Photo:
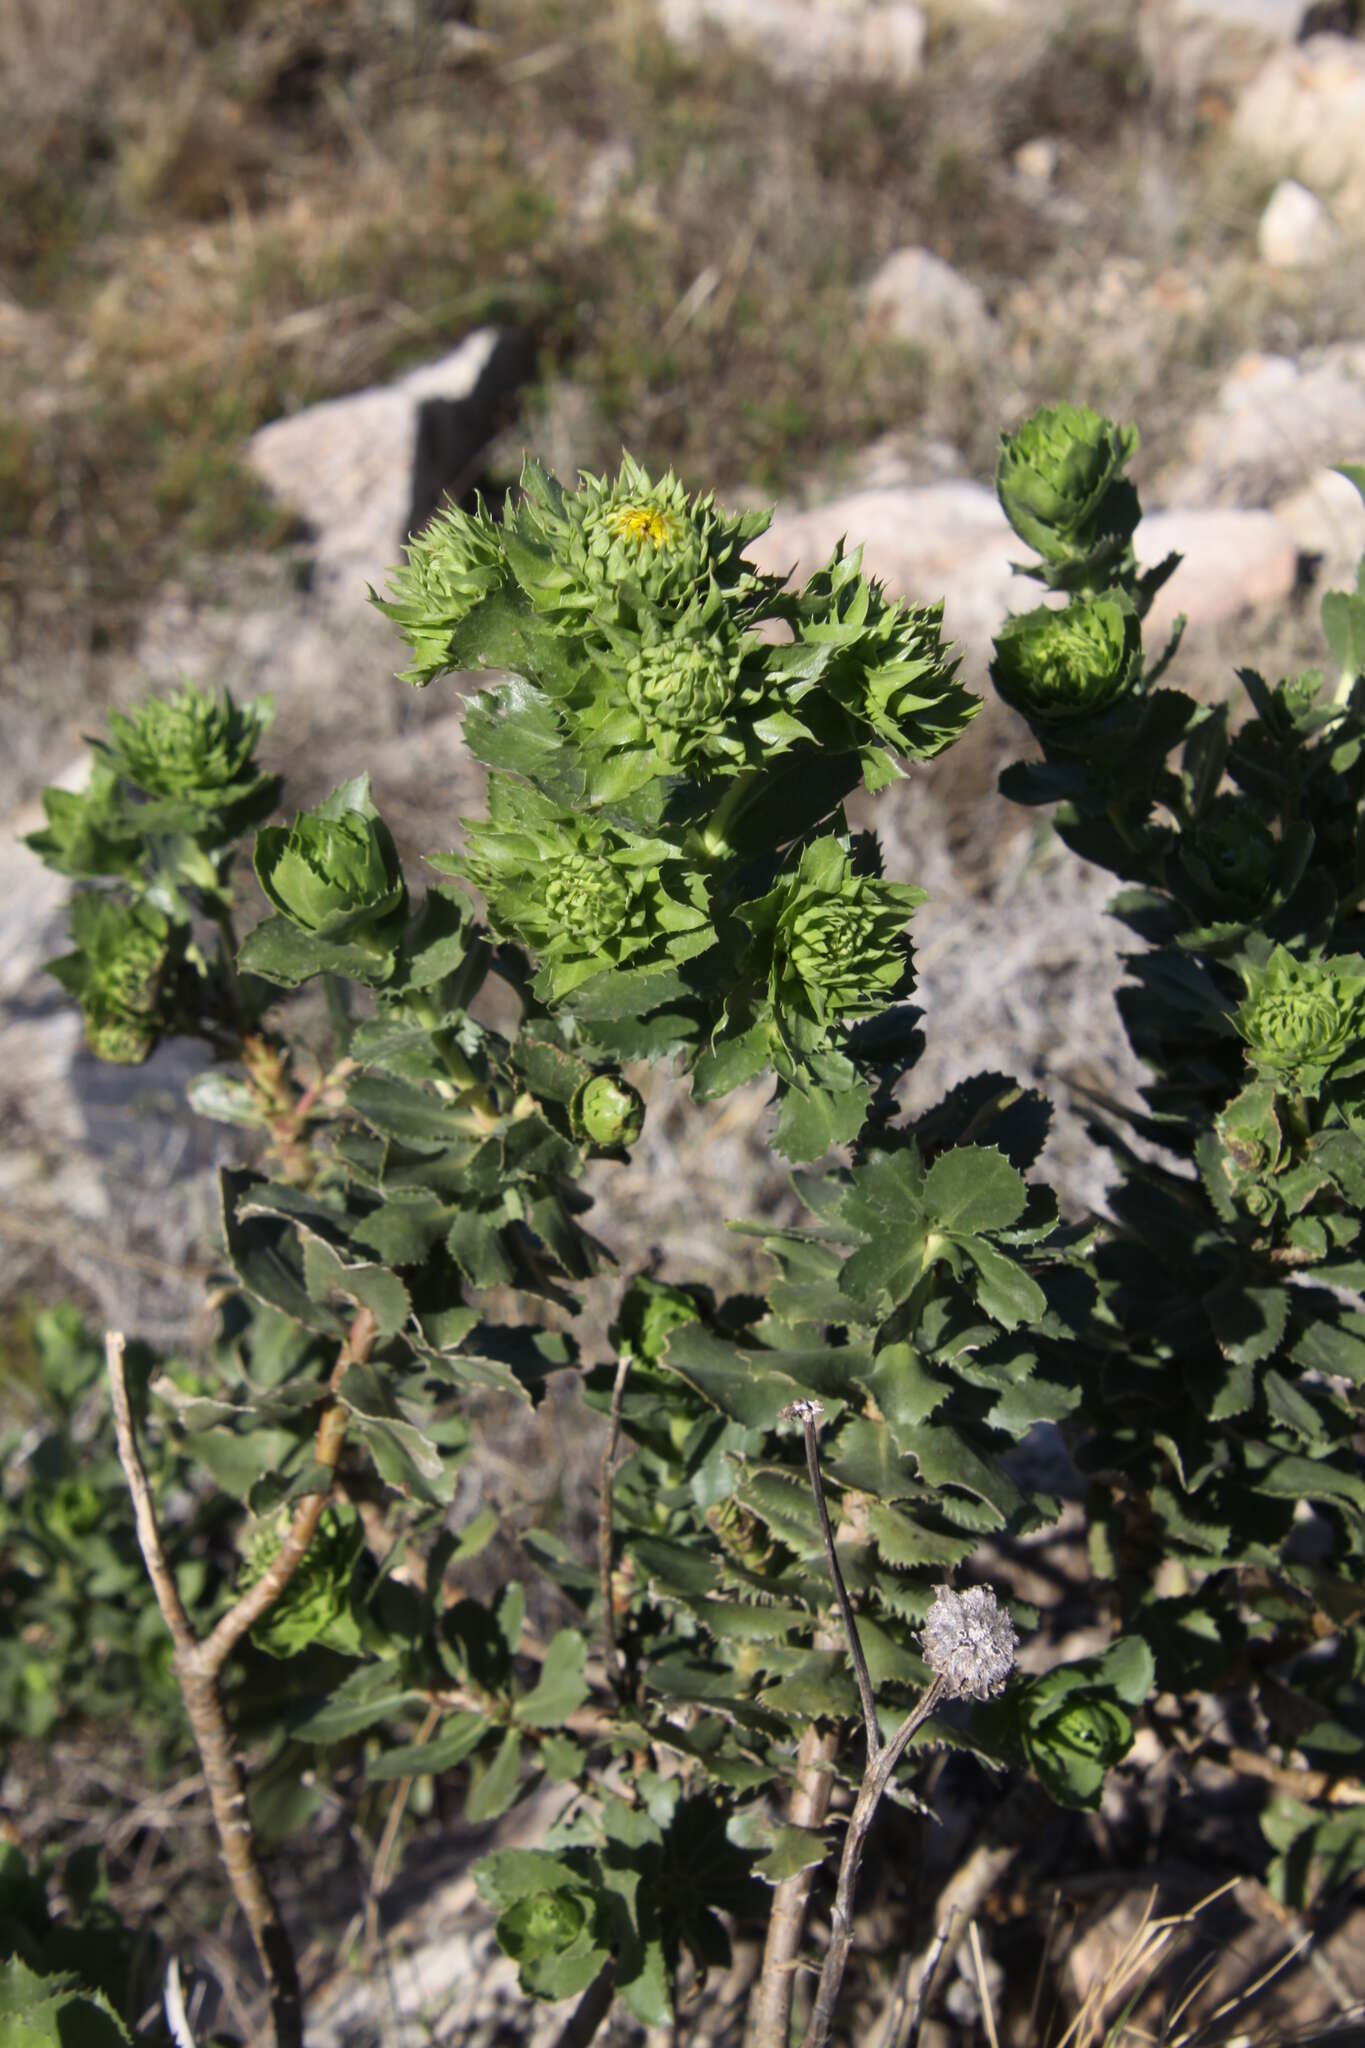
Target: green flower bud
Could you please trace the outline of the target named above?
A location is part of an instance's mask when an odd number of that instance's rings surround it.
[[[1121,427],[1084,407],[1065,405],[1037,410],[1013,436],[1002,436],[996,479],[999,500],[1013,528],[1047,563],[1079,572],[1093,572],[1116,559],[1129,545],[1139,517],[1138,498],[1122,472],[1139,445],[1136,427]]]
[[[115,1064],[138,1064],[147,1058],[170,1018],[176,975],[182,957],[185,934],[152,905],[111,894],[87,892],[74,897],[69,924],[75,951],[50,964],[49,970],[82,1005],[88,1045],[95,1056]]]
[[[606,1148],[631,1145],[638,1140],[644,1125],[645,1107],[640,1093],[616,1074],[600,1074],[594,1076],[577,1091],[571,1105],[571,1122],[575,1131],[596,1146]]]
[[[908,916],[926,897],[922,890],[855,873],[847,851],[836,838],[821,838],[806,849],[795,872],[783,876],[769,896],[738,913],[755,933],[750,965],[766,979],[769,1004],[782,1032],[806,1053],[826,1043],[834,1025],[879,1013],[906,991],[911,981],[909,941],[904,930]]]
[[[729,515],[717,509],[712,496],[690,499],[671,471],[656,483],[627,456],[615,481],[584,475],[576,492],[569,495],[531,463],[522,474],[524,498],[504,525],[504,548],[510,567],[537,610],[569,625],[608,624],[644,609],[675,619],[712,585],[743,601],[773,586],[743,563],[743,546],[768,526],[768,515]]]
[[[667,758],[684,758],[704,747],[707,738],[718,732],[738,691],[739,657],[707,642],[664,639],[642,648],[629,662],[624,683],[627,697],[653,735],[659,752]]]
[[[53,871],[79,879],[113,876],[132,877],[138,872],[144,843],[135,816],[119,795],[117,774],[109,763],[96,756],[86,789],[76,792],[50,787],[44,790],[42,800],[47,822],[45,828],[27,836],[25,843]]]
[[[1277,947],[1264,964],[1242,969],[1248,995],[1232,1020],[1248,1046],[1251,1059],[1261,1072],[1306,1094],[1315,1094],[1329,1071],[1365,1051],[1365,961],[1355,955],[1300,962],[1283,947]]]
[[[686,866],[671,843],[619,830],[593,816],[564,813],[538,792],[495,775],[489,782],[489,822],[466,825],[467,854],[440,864],[462,875],[483,893],[492,928],[524,944],[541,962],[535,990],[543,1001],[557,1002],[595,974],[663,961],[688,959],[715,943],[703,877]]]
[[[880,747],[892,755],[929,759],[956,738],[981,708],[979,701],[954,682],[958,661],[942,643],[942,603],[915,607],[888,602],[881,584],[861,573],[861,549],[846,556],[841,542],[829,564],[813,576],[797,600],[796,652],[774,649],[769,658],[775,675],[795,660],[803,674],[810,674],[812,651],[823,657],[817,672],[819,694],[837,708],[847,726],[828,735],[844,747]]]
[[[507,573],[498,529],[481,504],[473,517],[452,506],[436,515],[405,547],[406,563],[389,578],[390,602],[382,599],[371,589],[371,602],[398,625],[414,659],[401,678],[420,688],[458,664],[452,656],[452,640],[458,626],[483,599],[505,581]]]
[[[404,908],[406,895],[400,864],[391,836],[370,801],[368,776],[343,785],[315,810],[299,814],[290,828],[267,826],[256,835],[255,867],[262,888],[276,910],[300,928],[321,938],[358,940]]]
[[[107,1010],[96,1001],[83,1005],[86,1043],[91,1053],[105,1063],[123,1065],[140,1065],[149,1057],[157,1042],[157,1032],[146,1020]]]
[[[1189,844],[1182,846],[1183,861],[1197,884],[1211,897],[1229,899],[1236,904],[1250,907],[1261,900],[1274,882],[1279,861],[1279,845],[1271,831],[1242,798],[1227,794],[1215,796],[1200,819]]]
[[[273,702],[265,697],[240,710],[226,691],[217,699],[189,684],[170,699],[151,699],[128,715],[112,714],[107,757],[119,775],[149,797],[182,799],[204,808],[219,808],[259,792],[262,782],[254,760],[255,747],[275,716]]]
[[[1132,605],[1117,592],[1096,598],[1074,601],[1060,611],[1042,606],[1008,620],[996,637],[990,673],[1000,696],[1060,745],[1065,727],[1111,709],[1138,690],[1142,674],[1141,626]]]
[[[1134,1736],[1131,1720],[1115,1700],[1099,1693],[1073,1693],[1058,1711],[1036,1723],[1026,1720],[1020,1732],[1026,1759],[1053,1796],[1068,1804],[1096,1805],[1104,1774],[1129,1751]]]
[[[353,1578],[364,1548],[364,1530],[355,1511],[329,1508],[324,1511],[305,1556],[276,1602],[251,1630],[252,1641],[273,1658],[290,1658],[316,1643],[343,1655],[360,1656],[365,1646],[352,1595]],[[238,1584],[241,1593],[262,1578],[279,1552],[287,1523],[282,1516],[278,1522],[261,1525],[254,1532]]]

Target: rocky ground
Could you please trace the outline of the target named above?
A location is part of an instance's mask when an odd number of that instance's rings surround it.
[[[1141,557],[1186,556],[1162,603],[1190,619],[1179,681],[1206,696],[1230,695],[1241,662],[1278,673],[1319,660],[1317,600],[1365,551],[1365,507],[1330,465],[1365,458],[1365,9],[1284,0],[760,0],[617,0],[593,18],[547,4],[229,7],[107,10],[97,35],[73,35],[79,4],[0,4],[0,452],[0,640],[8,665],[0,809],[0,1284],[17,1307],[66,1294],[162,1343],[192,1335],[213,1228],[213,1173],[230,1141],[184,1112],[185,1055],[172,1047],[133,1073],[97,1067],[40,963],[61,946],[64,889],[17,845],[44,782],[78,773],[79,734],[116,703],[189,674],[279,703],[270,752],[302,804],[365,764],[407,855],[448,845],[481,788],[460,740],[460,682],[417,696],[393,679],[395,640],[364,594],[382,580],[415,508],[509,477],[527,447],[561,471],[612,462],[621,443],[738,503],[777,502],[764,565],[808,571],[846,534],[897,594],[943,598],[968,682],[983,692],[991,632],[1022,595],[988,477],[995,433],[1046,399],[1084,398],[1143,425]],[[1104,1202],[1077,1108],[1087,1089],[1131,1094],[1138,1081],[1112,1006],[1122,938],[1103,913],[1108,889],[993,793],[1023,729],[993,700],[965,742],[878,806],[889,870],[930,890],[915,927],[928,1048],[912,1084],[917,1105],[981,1067],[1003,1068],[1052,1097],[1057,1117],[1043,1168],[1075,1212]],[[699,1112],[656,1075],[644,1146],[603,1190],[624,1257],[664,1243],[674,1267],[724,1286],[743,1275],[725,1217],[772,1213],[787,1197],[765,1149],[761,1090]],[[477,1936],[448,1936],[460,1868],[420,1907],[384,1985],[335,1985],[316,2040],[502,2040],[497,1973]],[[1357,1958],[1319,1998],[1277,2008],[1275,2037],[1362,1994]],[[1119,1938],[1113,1899],[1077,1911]],[[458,1980],[479,1981],[479,2011],[449,2003]]]

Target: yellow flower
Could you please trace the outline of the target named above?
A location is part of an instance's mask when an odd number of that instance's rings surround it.
[[[620,539],[642,548],[647,545],[657,549],[665,549],[672,546],[677,537],[678,522],[667,512],[648,504],[626,504],[610,513],[607,522],[612,532]]]

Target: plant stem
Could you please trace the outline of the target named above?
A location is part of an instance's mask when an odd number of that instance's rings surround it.
[[[869,1767],[880,1749],[880,1732],[873,1689],[852,1606],[839,1563],[819,1466],[817,1429],[821,1410],[818,1402],[800,1401],[792,1404],[792,1411],[802,1424],[808,1468],[825,1550],[853,1663],[863,1715]]]
[[[748,2048],[788,2048],[797,1959],[804,1932],[808,1900],[817,1868],[812,1865],[783,1880],[774,1889],[759,1981],[749,2015]],[[825,1820],[833,1784],[831,1767],[837,1750],[837,1735],[811,1724],[804,1732],[798,1750],[795,1782],[788,1815],[791,1826],[818,1829]]]
[[[863,1851],[878,1805],[908,1743],[938,1705],[946,1687],[937,1676],[888,1742],[869,1760],[847,1828],[839,1872],[829,1940],[809,2026],[804,2037],[803,2048],[824,2048],[829,2039],[852,1939],[854,1900]]]
[[[616,1641],[613,1587],[613,1506],[612,1491],[615,1462],[619,1443],[623,1400],[632,1359],[631,1353],[625,1350],[619,1358],[611,1398],[607,1438],[602,1455],[599,1486],[598,1555],[603,1654],[607,1680],[619,1698],[623,1675]]]
[[[935,1709],[946,1690],[943,1679],[936,1677],[885,1745],[881,1744],[874,1694],[851,1603],[839,1564],[819,1467],[817,1429],[822,1410],[818,1401],[798,1400],[784,1413],[801,1422],[811,1483],[827,1557],[857,1679],[865,1726],[867,1757],[863,1778],[847,1828],[837,1883],[829,1940],[803,2048],[826,2048],[852,1942],[854,1899],[864,1846],[881,1799],[910,1740]]]
[[[345,1430],[346,1408],[331,1401],[318,1424],[314,1460],[328,1472],[328,1487],[299,1501],[282,1547],[266,1573],[225,1613],[207,1638],[198,1639],[185,1612],[165,1550],[137,1440],[128,1393],[122,1333],[109,1331],[104,1345],[118,1451],[132,1501],[139,1545],[153,1590],[173,1643],[173,1665],[200,1758],[226,1873],[257,1950],[269,1998],[273,2048],[302,2048],[302,2003],[293,1945],[262,1868],[246,1806],[246,1776],[222,1702],[219,1678],[230,1650],[283,1592],[304,1557],[327,1501]],[[359,1310],[332,1374],[333,1392],[347,1366],[367,1357],[378,1331],[372,1314]]]

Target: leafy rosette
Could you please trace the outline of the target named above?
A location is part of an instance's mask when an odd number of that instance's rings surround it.
[[[253,1642],[273,1658],[288,1659],[317,1644],[343,1656],[364,1655],[364,1634],[354,1590],[364,1552],[364,1530],[354,1510],[327,1508],[303,1559],[282,1595],[251,1631]],[[248,1548],[237,1590],[244,1593],[263,1576],[278,1556],[287,1523],[282,1519],[260,1525],[248,1540]]]
[[[140,869],[143,843],[137,818],[120,792],[118,775],[110,764],[96,756],[86,788],[74,792],[55,787],[45,788],[42,798],[47,826],[27,836],[25,842],[51,870],[78,879],[119,876],[132,879]]]
[[[1009,619],[996,637],[990,673],[1000,696],[1027,719],[1053,747],[1089,750],[1098,734],[1094,721],[1139,697],[1143,678],[1141,626],[1134,606],[1121,593],[1109,592],[1100,597],[1074,601],[1059,611],[1043,606]]]
[[[794,605],[794,645],[771,651],[769,673],[788,678],[790,687],[817,685],[819,695],[802,713],[816,726],[821,744],[861,755],[866,786],[874,791],[901,773],[895,758],[930,759],[957,738],[979,711],[979,701],[953,680],[959,662],[942,643],[942,603],[917,607],[888,602],[882,585],[861,572],[861,548],[846,555],[841,544],[827,566],[810,579]]]
[[[806,847],[794,872],[783,875],[768,895],[738,912],[753,934],[748,965],[755,978],[766,984],[766,1003],[781,1039],[797,1054],[810,1054],[828,1045],[840,1025],[880,1013],[909,990],[912,980],[906,920],[925,899],[924,890],[857,872],[845,843],[827,836]]]
[[[705,884],[668,841],[617,829],[593,817],[567,813],[537,791],[496,775],[490,779],[488,823],[466,825],[467,853],[435,862],[437,866],[462,876],[483,894],[493,931],[524,945],[540,964],[533,987],[540,1001],[557,1003],[595,976],[689,959],[715,943]]]
[[[1330,1073],[1343,1080],[1365,1069],[1365,958],[1355,954],[1300,962],[1284,946],[1277,946],[1263,963],[1242,968],[1248,995],[1232,1019],[1258,1072],[1277,1084],[1308,1096],[1316,1096]]]
[[[1284,1143],[1272,1085],[1258,1081],[1238,1094],[1196,1141],[1196,1157],[1206,1191],[1223,1221],[1234,1222],[1242,1215],[1261,1227],[1277,1217],[1281,1204],[1275,1178],[1282,1161]]]
[[[1182,859],[1193,880],[1212,901],[1250,909],[1263,901],[1276,878],[1279,865],[1279,844],[1270,829],[1244,799],[1225,792],[1212,799],[1182,849]]]
[[[405,893],[401,869],[392,838],[370,801],[367,776],[343,785],[318,808],[297,815],[291,827],[265,827],[256,838],[255,865],[261,887],[277,911],[302,930],[323,938],[352,937],[387,920],[404,905]]]
[[[627,455],[615,480],[583,475],[578,491],[569,493],[531,462],[522,473],[523,501],[505,513],[502,542],[508,564],[535,611],[570,631],[632,620],[643,609],[676,620],[714,583],[738,610],[752,610],[775,584],[744,563],[743,548],[769,524],[768,514],[729,515],[716,507],[713,495],[691,498],[671,471],[656,483]]]
[[[1150,1694],[1156,1677],[1152,1651],[1140,1637],[1121,1637],[1099,1657],[1058,1666],[1011,1694],[1007,1709],[1027,1763],[1055,1802],[1061,1805],[1094,1809],[1099,1806],[1106,1773],[1128,1753],[1135,1735],[1129,1709],[1137,1706]]]
[[[723,595],[714,588],[674,625],[646,613],[636,634],[606,629],[607,647],[579,680],[568,714],[574,740],[583,753],[586,797],[590,803],[620,803],[653,781],[688,775],[693,779],[733,775],[814,736],[789,707],[807,684],[787,693],[788,702],[777,703],[760,643],[734,631]]]
[[[81,1004],[89,1047],[98,1058],[115,1064],[138,1064],[145,1060],[172,1019],[179,969],[183,959],[184,933],[147,900],[131,901],[113,894],[87,892],[74,898],[69,918],[74,951],[49,964],[49,970]]]
[[[118,778],[138,791],[152,805],[154,817],[141,816],[144,831],[155,822],[165,830],[184,830],[199,838],[208,830],[216,840],[230,839],[270,811],[278,795],[279,778],[259,773],[254,750],[275,716],[272,699],[264,696],[239,709],[227,691],[217,698],[188,684],[175,697],[149,700],[128,715],[111,714],[109,741],[98,748]]]
[[[390,600],[382,599],[371,589],[371,601],[396,624],[414,656],[402,679],[420,688],[459,663],[451,648],[455,630],[484,598],[507,581],[499,530],[481,503],[473,516],[452,506],[436,515],[422,531],[406,543],[404,564],[389,577]]]
[[[259,885],[278,914],[249,933],[239,956],[240,968],[286,985],[295,985],[321,972],[350,973],[363,980],[385,980],[392,971],[408,897],[392,837],[371,801],[368,775],[343,784],[317,808],[299,814],[290,827],[267,826],[256,835],[254,862]]]
[[[1083,406],[1065,405],[1037,410],[1013,436],[1002,436],[995,484],[1002,507],[1014,530],[1048,564],[1048,579],[1063,587],[1095,586],[1128,552],[1140,514],[1137,494],[1122,472],[1139,445],[1136,427],[1117,425]]]

